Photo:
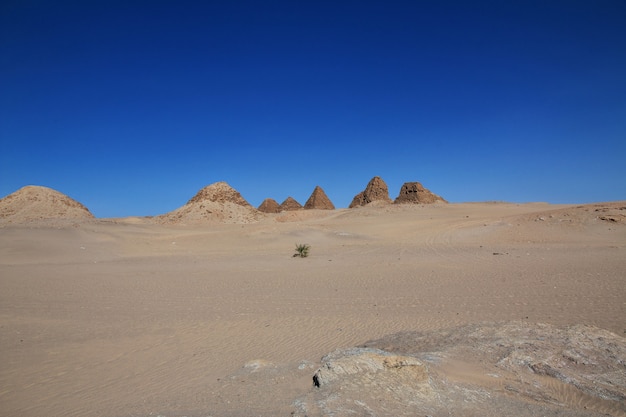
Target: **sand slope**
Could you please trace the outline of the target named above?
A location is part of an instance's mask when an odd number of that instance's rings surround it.
[[[7,225],[0,232],[0,414],[26,416],[59,415],[102,416],[277,416],[300,412],[311,395],[319,395],[311,380],[323,356],[338,349],[347,349],[400,332],[439,332],[456,326],[518,322],[531,327],[540,322],[563,329],[575,325],[594,326],[624,338],[626,310],[626,244],[625,203],[572,206],[537,204],[473,203],[469,204],[368,206],[334,211],[312,210],[268,215],[248,224],[158,225],[139,219],[100,220],[76,223],[71,227],[28,227]],[[567,390],[568,411],[579,405],[578,415],[625,415],[619,408],[586,401],[578,389]],[[558,415],[561,406],[530,397],[519,400],[543,415]],[[312,245],[309,258],[292,258],[295,242]],[[482,390],[500,389],[470,364],[468,373],[487,382]],[[432,369],[444,378],[454,378],[453,367]],[[455,407],[432,410],[431,415],[444,415]],[[455,350],[456,360],[463,360],[463,346]]]

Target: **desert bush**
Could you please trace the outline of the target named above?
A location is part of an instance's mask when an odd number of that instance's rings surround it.
[[[296,253],[292,256],[295,257],[301,257],[303,258],[308,256],[310,248],[310,245],[306,244],[296,244],[296,248],[295,249]]]

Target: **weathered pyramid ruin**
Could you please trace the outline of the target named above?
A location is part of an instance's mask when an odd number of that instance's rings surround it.
[[[303,208],[301,204],[296,201],[293,197],[289,196],[280,204],[280,211],[288,211],[299,210]]]
[[[399,204],[409,203],[418,204],[448,203],[447,201],[441,197],[424,188],[422,184],[418,182],[408,182],[404,183],[397,198],[395,199],[394,203]]]
[[[390,199],[387,185],[380,177],[376,176],[370,180],[365,189],[365,190],[356,195],[349,206],[349,208],[355,208],[353,207],[363,206],[375,201],[379,201],[387,203],[392,203],[392,200]]]
[[[307,201],[304,206],[305,209],[313,209],[334,210],[335,207],[323,190],[320,186],[316,186],[311,195]]]
[[[259,220],[259,212],[244,199],[241,194],[225,182],[218,182],[205,187],[201,190],[183,206],[171,212],[157,217],[155,220],[162,223],[191,224],[208,222],[229,223],[250,223]]]
[[[267,198],[261,203],[257,209],[262,212],[267,213],[278,213],[282,210],[280,206],[275,200],[271,198]]]
[[[64,194],[50,188],[39,186],[26,186],[0,200],[0,223],[9,223],[16,224],[48,219],[89,219],[94,218],[93,214],[82,204]]]

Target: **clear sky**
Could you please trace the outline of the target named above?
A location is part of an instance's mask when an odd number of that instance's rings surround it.
[[[382,176],[395,199],[403,182],[416,181],[452,202],[496,200],[527,202],[578,203],[626,199],[626,4],[625,0],[414,1],[273,1],[56,1],[4,0],[0,4],[0,198],[26,185],[49,186],[85,204],[98,217],[162,214],[182,206],[203,186],[225,180],[256,207],[268,196],[280,202],[290,195],[303,204],[317,184],[321,186],[337,207],[346,207],[374,175]]]

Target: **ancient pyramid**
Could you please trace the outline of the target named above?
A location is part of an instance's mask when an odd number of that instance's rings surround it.
[[[394,203],[399,204],[405,203],[422,204],[447,203],[447,201],[441,197],[424,188],[422,184],[418,182],[408,182],[403,184],[400,191],[399,196],[395,199]]]
[[[315,209],[334,210],[335,208],[333,204],[320,186],[316,186],[314,190],[304,206],[305,209]]]
[[[211,222],[226,223],[249,223],[258,221],[259,217],[258,211],[247,202],[238,192],[225,182],[218,182],[205,187],[201,190],[183,206],[173,211],[157,217],[155,220],[162,223],[191,224]]]
[[[390,199],[387,185],[380,177],[376,176],[370,180],[365,189],[354,197],[349,207],[351,208],[368,204],[375,201],[380,201],[388,203],[392,203],[392,200]]]
[[[298,210],[303,208],[301,204],[296,201],[295,199],[290,196],[289,196],[281,203],[280,208],[281,211],[289,211]]]
[[[187,204],[191,204],[199,202],[204,202],[208,201],[220,203],[224,203],[228,202],[245,207],[252,207],[241,195],[241,194],[225,182],[217,182],[201,189],[193,198],[189,200]]]
[[[278,213],[281,211],[281,207],[274,199],[268,198],[267,198],[259,205],[258,210],[262,212],[269,213]]]
[[[5,223],[13,223],[17,224],[36,220],[53,219],[89,219],[94,218],[93,214],[82,204],[66,195],[47,187],[39,186],[26,186],[0,200],[0,222]]]

